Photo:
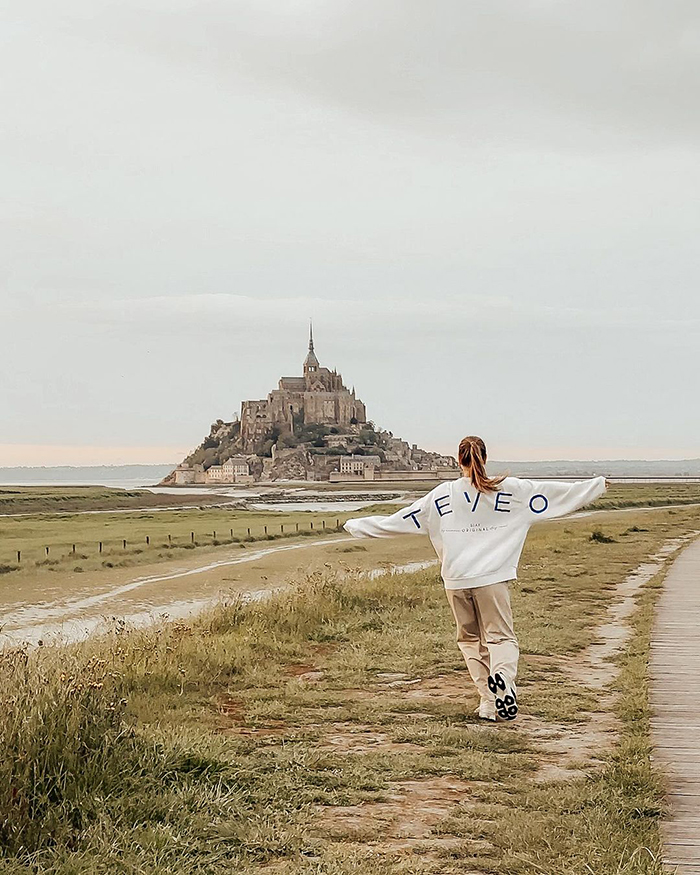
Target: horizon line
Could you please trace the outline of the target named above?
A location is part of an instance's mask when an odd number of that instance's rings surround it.
[[[638,458],[621,457],[597,458],[576,458],[568,457],[505,459],[489,459],[487,464],[496,465],[512,463],[520,464],[595,463],[667,463],[700,462],[700,456],[689,457],[667,458],[669,457],[653,458],[642,457]],[[162,467],[176,467],[179,462],[162,461],[158,462],[111,462],[83,464],[60,463],[47,465],[22,464],[8,465],[0,465],[0,471],[9,470],[50,470],[60,468],[66,468],[78,470],[92,468]]]
[[[136,465],[176,465],[193,451],[194,447],[183,444],[155,445],[129,445],[12,444],[0,442],[0,468],[109,467]],[[699,460],[697,447],[681,446],[674,450],[664,446],[650,445],[640,447],[599,444],[592,442],[587,446],[562,444],[551,446],[515,445],[504,441],[490,440],[489,461],[500,463],[547,462],[678,462]],[[455,447],[447,447],[444,442],[435,441],[423,449],[456,458]]]

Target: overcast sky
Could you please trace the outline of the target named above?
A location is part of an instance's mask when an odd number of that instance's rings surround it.
[[[375,422],[429,449],[452,451],[464,433],[483,434],[495,458],[674,458],[700,455],[699,353],[700,13],[696,3],[419,0],[26,0],[3,13],[0,31],[0,212],[2,257],[0,261],[0,465],[174,460],[199,442],[214,418],[231,418],[244,398],[263,398],[281,375],[300,374],[312,315],[319,359],[353,383]]]

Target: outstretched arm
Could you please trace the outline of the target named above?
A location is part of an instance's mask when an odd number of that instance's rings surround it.
[[[607,487],[607,481],[601,476],[587,480],[571,482],[553,481],[526,481],[530,486],[526,512],[532,522],[560,517],[572,512],[592,502],[604,493]]]
[[[380,515],[349,519],[344,525],[344,529],[356,538],[382,538],[393,537],[406,534],[428,534],[427,519],[429,503],[432,493],[431,492],[416,501],[408,507],[402,509],[391,515],[384,516]]]

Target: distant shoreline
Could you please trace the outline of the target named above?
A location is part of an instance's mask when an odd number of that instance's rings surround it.
[[[521,462],[495,460],[489,463],[489,468],[493,473],[507,472],[514,476],[573,479],[604,475],[612,479],[627,480],[662,479],[675,480],[700,478],[700,458],[684,460],[603,460],[598,461],[564,460]],[[131,465],[106,466],[22,466],[0,467],[0,487],[23,486],[98,486],[126,489],[152,487],[163,479],[175,466],[170,464],[152,465]],[[309,484],[319,484],[327,481],[308,481]]]

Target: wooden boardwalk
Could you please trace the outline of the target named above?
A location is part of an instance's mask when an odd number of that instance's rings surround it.
[[[669,570],[658,605],[653,632],[650,664],[652,720],[652,738],[655,750],[654,761],[666,773],[668,816],[661,826],[665,861],[668,871],[683,875],[700,875],[700,538],[682,551]]]

